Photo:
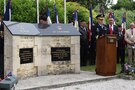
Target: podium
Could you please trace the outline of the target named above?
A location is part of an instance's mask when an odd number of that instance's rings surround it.
[[[96,47],[96,74],[104,76],[108,76],[115,75],[116,71],[117,54],[117,50],[116,43],[117,38],[116,35],[104,35],[106,36],[102,36],[97,40]]]

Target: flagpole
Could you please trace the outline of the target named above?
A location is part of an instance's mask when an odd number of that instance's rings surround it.
[[[37,23],[39,23],[39,0],[37,0]]]
[[[64,0],[64,22],[66,25],[66,0]]]
[[[11,9],[9,9],[9,21],[11,21]]]
[[[6,10],[6,0],[4,0],[4,14]]]

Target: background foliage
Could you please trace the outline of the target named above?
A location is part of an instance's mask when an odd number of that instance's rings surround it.
[[[111,11],[113,11],[115,15],[116,20],[116,24],[121,24],[123,12],[127,12],[127,25],[133,21],[134,20],[135,6],[135,2],[132,1],[134,0],[118,0],[118,3],[116,5],[112,5],[112,7],[108,9],[106,4],[105,6],[106,0],[97,0],[97,3],[96,0],[67,0],[67,22],[72,21],[73,21],[73,12],[78,9],[78,18],[80,22],[82,19],[88,21],[89,13],[89,12],[88,8],[91,3],[93,7],[93,18],[95,23],[96,21],[95,17],[99,12],[100,6],[103,5],[105,10],[106,22],[107,24],[108,22],[108,13]],[[12,0],[12,21],[24,22],[35,23],[36,23],[36,0]],[[40,14],[41,12],[45,14],[46,14],[47,9],[47,5],[49,9],[50,9],[52,22],[55,22],[54,4],[54,0],[39,0],[40,2]],[[59,21],[62,23],[64,22],[64,9],[63,0],[56,0],[56,5],[59,17]],[[4,9],[3,1],[5,0],[0,0],[0,14],[1,12],[4,16],[3,8]]]

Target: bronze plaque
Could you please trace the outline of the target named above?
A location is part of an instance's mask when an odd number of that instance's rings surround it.
[[[33,61],[33,48],[22,48],[24,49],[20,49],[19,53],[20,57],[20,63],[23,64],[28,63],[32,63]]]
[[[52,61],[70,61],[70,47],[52,47],[51,50],[51,55]]]

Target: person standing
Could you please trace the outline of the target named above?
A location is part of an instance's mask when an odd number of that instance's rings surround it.
[[[91,65],[95,65],[96,57],[96,39],[97,39],[101,36],[105,35],[107,30],[106,25],[104,23],[104,15],[102,14],[100,14],[96,16],[97,22],[93,27],[92,25],[92,32],[91,41],[90,54],[91,55],[90,58]]]
[[[128,56],[128,64],[132,65],[135,64],[135,32],[134,23],[130,23],[130,27],[127,31],[126,29],[125,36],[125,40],[127,44]]]
[[[79,32],[81,33],[80,40],[80,55],[81,53],[80,59],[81,57],[80,64],[82,66],[86,66],[87,65],[87,61],[88,49],[88,44],[89,46],[88,39],[88,31],[86,27],[87,24],[86,23],[83,19],[80,23]]]
[[[2,16],[0,13],[0,78],[4,78],[4,28]]]
[[[106,17],[102,14],[100,14],[96,16],[97,22],[99,23],[95,24],[95,28],[94,29],[96,32],[96,38],[100,38],[98,37],[103,36],[107,34],[107,28],[105,24],[104,23],[104,17]]]
[[[118,29],[117,40],[118,44],[117,51],[117,60],[118,62],[120,58],[121,69],[121,73],[125,72],[124,71],[125,57],[125,46],[124,33],[122,30],[122,29],[121,25],[118,25]]]
[[[108,31],[107,29],[107,34],[114,35],[112,34],[117,34],[118,30],[117,26],[115,25],[114,24],[114,20],[111,16],[109,19],[109,24],[107,25]]]

